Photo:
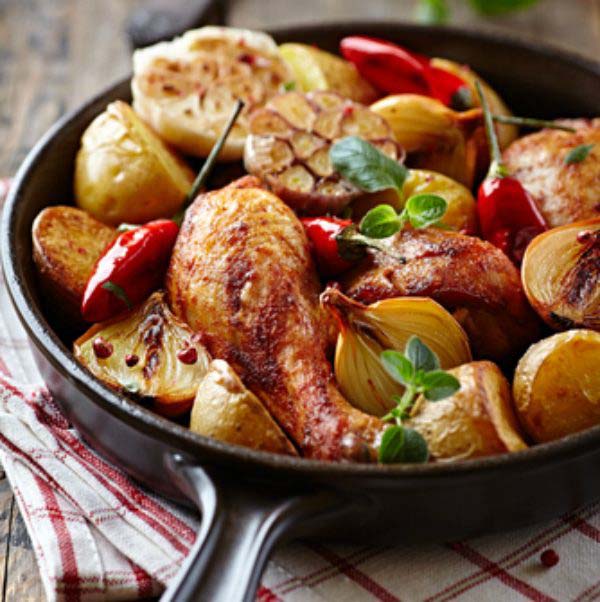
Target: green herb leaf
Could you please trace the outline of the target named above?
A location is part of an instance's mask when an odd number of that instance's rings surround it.
[[[288,81],[283,84],[283,90],[287,92],[292,91],[294,91],[296,88],[296,82],[292,80],[293,81]]]
[[[422,370],[426,372],[439,369],[440,365],[439,360],[435,354],[416,336],[412,336],[407,343],[404,354],[412,364],[415,371]]]
[[[450,12],[446,0],[420,0],[416,15],[418,20],[423,23],[430,24],[441,24],[445,23],[449,20]]]
[[[448,206],[446,200],[437,195],[427,194],[420,194],[409,197],[404,210],[411,225],[415,228],[425,228],[429,226],[434,225],[444,216]]]
[[[382,238],[386,238],[397,232],[401,228],[401,223],[395,209],[391,206],[386,204],[381,204],[368,211],[361,221],[359,229],[361,233],[369,237],[378,239]]]
[[[107,290],[120,300],[126,305],[128,309],[132,309],[132,304],[126,293],[122,287],[116,284],[111,281],[107,281],[102,284],[102,288]]]
[[[536,3],[539,0],[470,0],[470,3],[476,11],[484,15],[489,16],[504,14],[516,10],[520,10],[528,7]]]
[[[393,350],[386,350],[381,353],[380,357],[384,367],[393,379],[407,386],[413,381],[414,375],[414,368],[411,362],[404,355],[397,351]]]
[[[354,136],[344,138],[333,145],[330,150],[330,160],[335,169],[344,177],[362,190],[368,192],[375,192],[392,188],[397,190],[400,194],[409,170],[404,166],[386,155],[374,146],[361,138]]]
[[[415,430],[407,427],[404,427],[404,440],[401,453],[401,458],[399,461],[407,463],[426,463],[429,458],[429,453],[427,443],[421,434]]]
[[[564,163],[567,165],[579,163],[586,159],[596,144],[582,144],[570,150],[567,154],[564,159]]]
[[[425,374],[423,378],[423,386],[425,387],[424,396],[431,401],[439,401],[452,395],[460,389],[460,382],[452,375],[442,370],[434,370]]]
[[[387,428],[382,437],[378,453],[379,462],[386,464],[400,462],[402,457],[402,451],[404,444],[404,428],[398,425],[394,425]]]

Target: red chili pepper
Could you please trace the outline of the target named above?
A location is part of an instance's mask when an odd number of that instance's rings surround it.
[[[393,43],[384,40],[362,36],[352,36],[341,39],[340,49],[343,56],[355,65],[361,75],[381,91],[390,94],[413,93],[432,97],[451,107],[461,97],[460,90],[468,88],[466,82],[448,71],[432,66],[429,58],[407,50]]]
[[[308,237],[312,244],[313,252],[318,269],[322,276],[334,276],[343,272],[350,268],[353,264],[343,259],[339,254],[336,236],[346,227],[352,224],[351,220],[326,217],[318,217],[316,218],[305,218],[301,220]]]
[[[486,131],[492,159],[489,172],[479,189],[477,206],[480,228],[483,237],[505,252],[515,264],[520,265],[527,246],[534,237],[547,229],[547,224],[535,201],[522,185],[519,180],[509,175],[505,166],[502,162],[500,150],[489,107],[479,85],[476,84],[484,112]]]
[[[170,220],[162,219],[153,221],[122,233],[110,244],[96,263],[89,279],[84,294],[81,309],[84,320],[91,322],[102,321],[112,317],[126,309],[131,305],[141,302],[154,290],[161,286],[179,229],[176,223]]]

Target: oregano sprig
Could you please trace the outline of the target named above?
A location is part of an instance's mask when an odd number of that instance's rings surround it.
[[[403,425],[403,421],[407,418],[418,396],[422,394],[427,400],[435,402],[450,396],[460,389],[460,383],[454,376],[442,370],[437,355],[417,337],[413,336],[408,340],[403,354],[394,350],[387,350],[381,353],[382,364],[393,379],[406,387],[401,396],[394,396],[393,400],[397,405],[381,420],[394,423],[383,433],[379,449],[379,462],[384,463],[397,463],[401,462],[422,463],[428,460],[429,454],[427,443],[420,433]]]

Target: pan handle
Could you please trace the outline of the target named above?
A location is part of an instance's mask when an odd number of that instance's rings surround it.
[[[161,598],[161,602],[189,602],[197,600],[215,602],[253,602],[265,565],[274,546],[301,524],[303,537],[325,522],[348,512],[348,498],[337,492],[307,492],[292,494],[276,493],[265,483],[240,482],[220,475],[217,480],[205,469],[175,453],[168,461],[176,482],[183,492],[195,501],[202,515],[202,520],[196,541],[179,573]]]

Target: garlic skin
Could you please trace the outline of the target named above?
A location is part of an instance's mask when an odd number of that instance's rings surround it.
[[[355,407],[373,415],[382,416],[396,405],[391,397],[403,393],[404,387],[391,378],[380,361],[380,354],[388,348],[403,352],[409,337],[416,335],[435,352],[439,359],[442,369],[448,369],[471,361],[471,353],[467,336],[456,320],[441,306],[431,299],[418,297],[402,297],[383,300],[367,306],[352,300],[336,289],[328,288],[321,296],[321,304],[336,316],[340,325],[340,332],[337,343],[334,364],[336,379],[343,394]]]

